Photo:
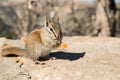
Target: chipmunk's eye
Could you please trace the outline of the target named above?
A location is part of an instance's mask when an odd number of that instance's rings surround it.
[[[51,27],[50,30],[51,31],[53,32],[53,29]]]

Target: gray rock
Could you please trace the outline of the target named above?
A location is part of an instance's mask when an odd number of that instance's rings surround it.
[[[34,64],[36,63],[31,60],[26,58],[21,58],[21,62],[24,62],[24,66],[23,64],[20,68],[20,64],[15,62],[13,59],[14,58],[0,58],[0,80],[120,80],[120,40],[119,38],[115,38],[103,37],[105,38],[99,37],[100,38],[92,37],[83,37],[77,36],[75,37],[64,37],[63,39],[63,43],[65,43],[69,46],[68,47],[63,49],[61,48],[56,49],[51,52],[50,57],[56,57],[56,60],[50,60],[40,61],[40,64]],[[10,41],[6,41],[4,42],[8,42]],[[21,45],[24,46],[24,45],[25,44]]]
[[[21,69],[19,64],[17,64],[13,58],[0,58],[0,80],[30,80],[30,76],[28,72],[23,69]]]

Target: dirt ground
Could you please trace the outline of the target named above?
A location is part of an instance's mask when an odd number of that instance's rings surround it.
[[[13,59],[14,58],[0,58],[0,80],[120,80],[120,38],[116,38],[100,37],[99,38],[93,37],[75,36],[73,37],[64,37],[63,42],[63,43],[67,44],[67,47],[63,48],[59,48],[52,51],[50,55],[50,57],[54,57],[57,59],[53,60],[49,60],[41,61],[40,64],[33,64],[35,63],[30,60],[25,58],[22,58],[22,61],[24,61],[24,65],[20,66],[20,64],[15,62]],[[21,42],[19,41],[21,40],[10,40],[0,39],[1,44],[6,43],[15,44],[18,46],[24,48],[24,43]],[[19,43],[20,44],[16,44],[16,43],[20,42]]]

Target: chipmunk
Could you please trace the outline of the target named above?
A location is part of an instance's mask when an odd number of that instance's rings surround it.
[[[2,49],[1,54],[2,57],[5,57],[10,54],[14,54],[20,56],[24,56],[30,58],[34,61],[38,59],[40,57],[44,57],[48,55],[49,55],[50,51],[55,48],[59,46],[61,44],[62,40],[62,34],[61,27],[59,23],[59,19],[52,19],[46,18],[46,22],[44,26],[45,27],[43,27],[39,29],[34,30],[29,34],[28,35],[26,38],[25,49],[23,49],[16,47],[12,46],[10,47],[6,47]]]

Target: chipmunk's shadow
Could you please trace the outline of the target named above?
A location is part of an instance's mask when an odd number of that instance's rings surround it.
[[[76,53],[64,52],[52,52],[51,54],[50,52],[50,57],[54,57],[58,59],[63,59],[72,60],[70,61],[75,60],[76,60],[85,56],[85,52],[80,53]]]

